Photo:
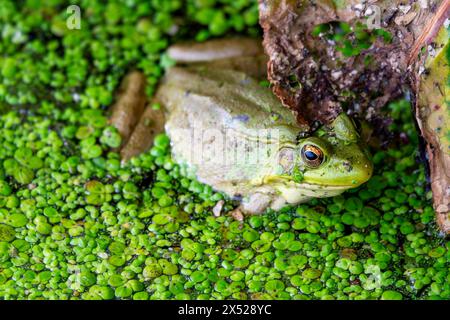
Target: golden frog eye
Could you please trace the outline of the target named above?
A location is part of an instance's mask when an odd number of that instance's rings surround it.
[[[303,160],[309,167],[316,168],[318,167],[323,163],[324,159],[324,154],[322,150],[318,147],[314,145],[308,144],[307,144],[302,147],[301,154]]]

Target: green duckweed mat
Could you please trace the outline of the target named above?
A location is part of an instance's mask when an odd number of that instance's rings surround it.
[[[417,162],[417,139],[408,101],[403,100],[390,104],[393,132],[409,140],[385,151],[374,151],[375,174],[368,183],[341,196],[247,218],[242,223],[226,215],[217,218],[212,215],[212,207],[223,197],[210,188],[186,177],[170,157],[169,142],[166,136],[158,136],[152,150],[122,165],[117,153],[110,151],[120,143],[120,137],[115,129],[108,126],[106,111],[113,101],[115,89],[128,70],[138,67],[148,78],[147,94],[151,96],[160,77],[171,62],[163,52],[169,44],[184,39],[204,40],[229,34],[260,35],[256,0],[215,0],[159,1],[151,0],[103,1],[1,0],[0,5],[0,262],[0,299],[388,299],[450,299],[449,241],[437,232],[423,165]],[[75,12],[66,9],[72,3],[81,8],[80,29],[68,29],[66,22]],[[231,210],[235,204],[227,202],[224,209]]]

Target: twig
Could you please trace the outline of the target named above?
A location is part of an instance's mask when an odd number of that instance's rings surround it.
[[[412,48],[411,53],[408,59],[408,65],[411,65],[418,56],[418,52],[420,51],[423,46],[429,44],[435,36],[444,22],[449,16],[450,12],[450,0],[444,0],[439,7],[436,13],[433,17],[425,26]]]

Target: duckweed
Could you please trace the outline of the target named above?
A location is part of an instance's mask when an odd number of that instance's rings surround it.
[[[0,241],[5,242],[9,242],[15,239],[15,231],[13,227],[4,224],[0,224]]]
[[[163,52],[174,39],[193,39],[200,41],[230,33],[259,35],[257,1],[135,1],[121,2],[81,1],[82,30],[68,30],[64,24],[65,1],[51,1],[44,10],[30,10],[9,0],[3,0],[0,19],[3,29],[0,50],[0,290],[0,299],[345,299],[450,299],[449,243],[437,230],[423,166],[416,162],[417,140],[407,101],[401,100],[388,105],[394,119],[390,129],[396,134],[404,133],[410,144],[396,144],[386,151],[374,150],[375,175],[367,184],[335,198],[314,200],[310,203],[236,221],[228,214],[237,204],[227,199],[220,217],[214,217],[211,210],[223,196],[188,176],[170,157],[170,139],[165,135],[156,136],[153,149],[123,164],[115,149],[122,143],[117,130],[109,126],[107,108],[112,102],[117,85],[130,68],[144,71],[147,79],[147,94],[152,95],[159,79],[171,62]]]

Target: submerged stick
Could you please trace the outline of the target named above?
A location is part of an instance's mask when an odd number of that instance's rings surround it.
[[[122,161],[127,161],[133,157],[138,155],[148,150],[152,146],[155,136],[160,133],[164,132],[164,126],[165,120],[164,111],[162,109],[155,109],[150,105],[148,105],[138,122],[126,144],[122,148],[120,152]]]
[[[146,78],[140,71],[132,71],[131,73],[127,74],[121,82],[117,96],[118,97],[112,108],[112,114],[110,118],[110,124],[117,128],[122,138],[122,146],[126,144],[132,132],[143,112],[147,99],[145,93]]]
[[[265,53],[264,52],[261,42],[257,39],[245,38],[229,38],[225,39],[212,40],[202,43],[196,43],[188,42],[174,45],[169,48],[167,52],[171,58],[180,63],[200,62],[244,56],[253,56]]]
[[[416,40],[411,50],[408,61],[408,65],[414,62],[414,60],[418,58],[418,53],[422,47],[429,44],[436,36],[439,31],[445,20],[449,18],[450,12],[450,0],[444,0],[440,5],[435,14],[427,23],[423,28],[422,32]]]

